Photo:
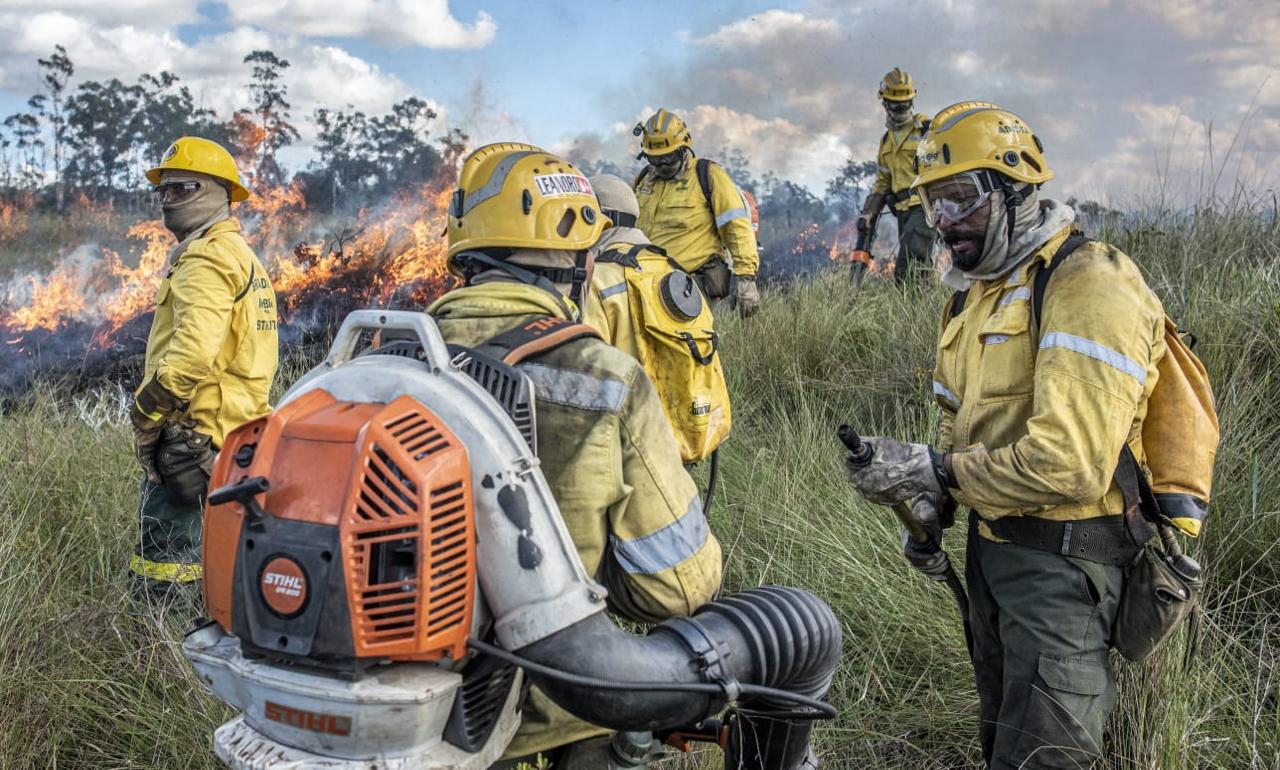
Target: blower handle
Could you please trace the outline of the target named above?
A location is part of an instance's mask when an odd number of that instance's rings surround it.
[[[421,345],[427,364],[435,369],[446,368],[451,358],[446,345],[431,317],[422,312],[367,309],[353,311],[347,315],[336,334],[324,364],[327,368],[334,368],[347,362],[353,357],[363,332],[389,330],[413,332]]]
[[[248,527],[254,528],[267,516],[266,511],[259,506],[256,500],[257,495],[267,492],[270,486],[269,480],[261,475],[248,478],[236,483],[223,486],[210,492],[208,498],[208,505],[219,505],[232,502],[239,502],[246,511]]]
[[[837,436],[849,451],[845,462],[856,468],[866,467],[874,458],[874,448],[862,441],[858,433],[849,425],[843,424],[837,427]],[[932,539],[912,510],[909,503],[904,501],[893,505],[893,511],[913,542],[922,546],[928,544]],[[940,545],[934,543],[934,550],[940,549]]]

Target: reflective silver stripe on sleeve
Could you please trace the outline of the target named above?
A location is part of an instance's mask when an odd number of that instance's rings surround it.
[[[1031,297],[1031,291],[1029,287],[1023,286],[1006,295],[999,301],[998,306],[1004,306],[1020,300],[1029,300]]]
[[[950,402],[958,409],[961,405],[961,401],[958,396],[938,381],[933,381],[933,390],[934,394],[943,398]]]
[[[628,573],[653,575],[678,565],[693,556],[706,543],[708,528],[699,497],[695,495],[686,513],[675,521],[654,532],[636,539],[627,541],[610,534],[610,540],[616,560]]]
[[[718,216],[715,221],[716,227],[719,228],[731,221],[738,218],[747,218],[749,215],[745,207],[740,207],[726,211]]]
[[[604,288],[598,292],[598,295],[602,300],[615,295],[627,292],[627,285],[625,281],[618,284]]]
[[[1045,335],[1039,345],[1040,349],[1057,348],[1069,350],[1098,360],[1134,378],[1141,385],[1145,384],[1147,374],[1146,369],[1133,360],[1114,350],[1089,339],[1061,332],[1053,332]]]
[[[535,363],[519,364],[519,369],[530,377],[534,385],[536,399],[576,408],[595,411],[619,411],[627,394],[627,385],[621,381],[597,378],[580,372],[566,370]]]

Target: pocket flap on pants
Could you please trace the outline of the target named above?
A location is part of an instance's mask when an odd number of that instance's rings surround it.
[[[1093,660],[1078,658],[1058,658],[1042,655],[1038,659],[1038,674],[1049,687],[1055,690],[1087,695],[1100,695],[1105,692],[1107,683],[1107,673],[1104,664]]]

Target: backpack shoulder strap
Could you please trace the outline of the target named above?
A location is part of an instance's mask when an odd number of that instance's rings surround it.
[[[541,316],[532,319],[514,328],[501,333],[475,348],[477,352],[487,355],[513,366],[527,359],[550,351],[570,342],[587,337],[600,338],[600,334],[590,326],[550,316]]]
[[[248,280],[245,286],[233,299],[233,305],[237,303],[247,295],[252,288],[256,277],[256,265],[254,261],[250,261],[250,271]]]
[[[651,167],[646,165],[638,172],[633,181],[632,186],[633,189],[638,188],[641,183],[646,177]]]
[[[949,320],[955,318],[963,311],[969,291],[969,289],[954,291],[948,307],[947,312]]]
[[[925,118],[920,122],[922,133],[926,132],[930,129],[932,120],[931,118]]]
[[[1062,262],[1082,245],[1093,240],[1078,232],[1074,232],[1063,242],[1048,264],[1038,270],[1034,279],[1032,298],[1033,317],[1038,330],[1041,320],[1043,303],[1048,283],[1054,271],[1060,266]]]
[[[713,162],[703,157],[696,160],[695,171],[698,181],[700,187],[709,210],[714,221],[716,215],[715,214],[713,198],[713,190],[710,175],[710,169]]]
[[[653,244],[636,244],[625,250],[620,246],[608,249],[596,256],[595,261],[616,264],[635,269],[640,267],[638,259],[639,254],[645,251],[651,251],[663,256],[667,256],[665,250]]]

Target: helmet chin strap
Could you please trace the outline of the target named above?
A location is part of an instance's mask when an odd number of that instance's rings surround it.
[[[523,283],[535,286],[551,294],[568,317],[576,320],[581,320],[582,308],[581,299],[587,279],[588,250],[581,250],[576,253],[574,268],[526,268],[479,251],[467,251],[459,254],[453,259],[463,268],[468,281],[481,271],[476,266],[502,271]],[[571,305],[565,303],[563,294],[556,288],[556,283],[571,283],[569,298]]]

